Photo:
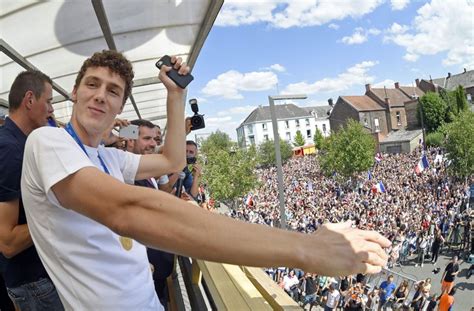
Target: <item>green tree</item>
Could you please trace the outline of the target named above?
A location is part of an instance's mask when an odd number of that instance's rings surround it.
[[[435,147],[441,147],[443,144],[444,139],[444,135],[439,129],[438,131],[430,133],[426,135],[426,145],[430,147],[432,146]]]
[[[315,135],[314,135],[313,139],[315,146],[318,150],[323,148],[324,141],[325,139],[321,131],[316,127]]]
[[[453,92],[454,94],[457,112],[457,115],[461,115],[460,114],[465,112],[469,107],[464,90],[462,86],[458,86]]]
[[[374,161],[375,141],[371,135],[365,131],[361,124],[354,120],[350,120],[345,128],[341,129],[327,138],[322,151],[319,157],[322,169],[328,175],[336,172],[342,176],[347,177],[353,177],[357,174],[368,170],[373,165]]]
[[[273,140],[269,140],[260,144],[258,148],[258,163],[263,166],[269,166],[276,165],[275,146]],[[280,139],[280,150],[281,154],[282,162],[284,162],[292,156],[292,147],[287,141]]]
[[[208,137],[202,144],[201,150],[204,154],[205,160],[203,171],[203,180],[207,185],[212,197],[219,201],[224,202],[232,207],[237,203],[237,199],[256,187],[257,185],[257,179],[254,172],[256,165],[256,150],[253,146],[248,149],[240,149],[236,148],[236,144],[232,142],[227,134],[220,132],[215,132]]]
[[[293,144],[298,147],[300,146],[304,146],[305,144],[305,139],[302,134],[300,130],[297,130],[296,133]]]
[[[451,123],[445,126],[446,134],[446,141],[445,145],[448,160],[451,161],[448,167],[449,171],[455,176],[468,178],[474,174],[474,112],[466,111],[462,114]]]
[[[437,94],[432,92],[428,92],[420,98],[420,102],[423,113],[424,120],[424,124],[426,128],[429,132],[434,132],[443,124],[446,117],[447,103]],[[421,113],[419,110],[419,118]]]
[[[218,149],[230,151],[232,147],[233,148],[236,148],[236,143],[233,142],[227,134],[218,130],[217,131],[210,134],[206,139],[201,142],[200,151],[206,155],[210,153],[215,149]]]

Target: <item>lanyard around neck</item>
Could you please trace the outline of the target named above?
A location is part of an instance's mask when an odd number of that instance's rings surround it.
[[[83,144],[78,136],[75,131],[71,124],[72,123],[68,123],[65,128],[66,130],[72,137],[81,148],[88,157],[90,158]],[[97,152],[98,158],[99,160],[105,173],[109,174],[110,176],[110,173],[105,163],[100,156],[99,152],[98,154]]]

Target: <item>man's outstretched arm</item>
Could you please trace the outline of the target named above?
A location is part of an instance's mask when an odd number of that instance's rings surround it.
[[[349,223],[323,225],[315,234],[309,235],[277,229],[261,225],[246,223],[200,209],[189,208],[187,203],[163,192],[145,188],[126,185],[92,167],[85,167],[55,184],[52,188],[59,201],[63,206],[76,211],[105,225],[118,234],[132,238],[146,245],[183,255],[210,261],[252,266],[283,266],[298,267],[308,271],[330,276],[364,273],[377,273],[388,259],[383,248],[390,245],[389,241],[377,233],[373,232],[351,229]]]

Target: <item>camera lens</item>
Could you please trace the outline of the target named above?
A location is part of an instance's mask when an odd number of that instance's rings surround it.
[[[193,126],[197,126],[201,125],[202,122],[200,118],[198,117],[194,117],[192,118],[191,119],[191,123]]]

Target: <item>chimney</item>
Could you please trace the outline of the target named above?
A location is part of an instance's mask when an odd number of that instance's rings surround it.
[[[447,78],[449,79],[451,77],[451,73],[449,71],[448,74]]]
[[[399,89],[399,82],[395,82],[395,84],[394,84],[396,89]]]
[[[330,105],[332,108],[333,104],[333,100],[334,99],[330,98],[328,100],[329,107]]]
[[[366,84],[365,86],[366,90],[366,92],[369,92],[371,89],[371,85],[370,84]]]
[[[468,72],[467,71],[466,67],[465,69],[464,67],[464,73]]]
[[[416,82],[416,86],[419,87],[420,83],[420,81],[418,78],[414,81]]]

